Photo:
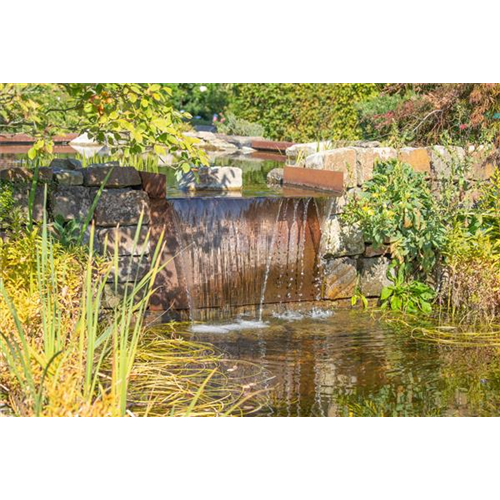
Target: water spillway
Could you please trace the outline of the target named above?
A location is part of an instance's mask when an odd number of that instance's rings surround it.
[[[160,273],[156,282],[157,289],[151,300],[151,308],[164,311],[175,310],[189,311],[189,318],[196,320],[215,316],[219,318],[230,317],[236,307],[249,307],[259,313],[264,305],[317,300],[321,297],[321,269],[319,254],[322,221],[326,204],[324,199],[307,196],[279,197],[191,197],[155,200],[152,207],[152,230],[153,242],[164,231],[167,248],[162,259],[166,266]]]

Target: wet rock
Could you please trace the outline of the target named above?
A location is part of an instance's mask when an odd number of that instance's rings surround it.
[[[78,186],[83,184],[83,174],[81,170],[70,170],[54,169],[54,180],[60,185],[65,185]]]
[[[346,256],[360,255],[364,253],[365,247],[363,235],[360,229],[354,226],[343,224],[340,220],[338,216],[332,216],[325,222],[322,234],[320,251],[322,256],[326,258]]]
[[[143,224],[147,224],[150,220],[149,199],[145,191],[121,189],[105,189],[102,193],[93,216],[97,226],[112,227],[119,224],[125,226],[138,224],[142,213],[144,214],[142,221]]]
[[[360,287],[361,293],[367,297],[379,297],[383,288],[391,284],[390,280],[387,277],[390,261],[384,257],[376,257],[372,258],[360,258]]]
[[[342,258],[329,259],[324,265],[324,284],[323,299],[334,300],[344,298],[350,298],[354,293],[357,283],[357,274],[356,259],[348,257],[340,257]]]
[[[192,171],[184,174],[179,182],[179,189],[194,191],[199,190],[230,191],[237,190],[241,190],[242,186],[242,172],[241,168],[233,167],[210,167],[198,169],[198,180]]]
[[[129,226],[125,227],[121,227],[101,229],[97,230],[97,236],[99,243],[99,248],[101,253],[115,254],[115,246],[117,243],[118,252],[118,256],[145,255],[149,254],[150,248],[150,241],[148,237],[149,227],[143,225],[140,229],[136,226]],[[139,235],[136,244],[133,243],[139,230]]]
[[[141,178],[137,170],[132,167],[121,167],[99,166],[95,166],[83,170],[84,174],[84,185],[91,187],[100,187],[104,182],[107,176],[110,175],[104,187],[111,188],[118,188],[140,186],[141,184]]]
[[[274,185],[282,185],[283,183],[284,169],[282,168],[273,168],[267,175],[267,184]]]
[[[82,165],[81,161],[73,158],[56,158],[51,161],[50,167],[54,169],[71,170],[81,169]]]
[[[71,220],[75,219],[84,220],[90,209],[91,203],[90,194],[90,190],[81,186],[58,186],[52,194],[51,201],[52,212],[55,217],[59,216],[66,220]]]

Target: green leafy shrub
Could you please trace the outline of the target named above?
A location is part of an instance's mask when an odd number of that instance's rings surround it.
[[[264,128],[259,124],[250,122],[244,119],[238,118],[232,113],[228,113],[227,115],[217,122],[217,131],[221,133],[226,134],[245,136],[255,136],[262,137],[264,133]]]
[[[366,241],[373,243],[375,247],[380,247],[384,244],[390,244],[392,253],[399,263],[406,263],[409,273],[428,273],[432,271],[437,261],[438,252],[444,243],[445,231],[440,217],[438,204],[422,174],[416,172],[407,164],[392,160],[375,165],[373,178],[363,186],[362,192],[358,195],[351,197],[345,210],[344,219],[350,224],[359,224]]]
[[[267,137],[300,142],[325,139],[346,140],[361,139],[361,129],[358,122],[358,115],[355,104],[376,94],[378,88],[377,84],[357,84],[269,83],[267,84],[234,84],[234,95],[229,108],[237,117],[261,124]]]
[[[405,265],[400,265],[396,275],[389,274],[389,278],[393,284],[383,288],[380,299],[382,308],[389,308],[394,311],[401,311],[413,314],[421,312],[425,314],[431,313],[432,309],[432,303],[436,295],[435,291],[428,285],[419,281],[415,280],[406,281]]]

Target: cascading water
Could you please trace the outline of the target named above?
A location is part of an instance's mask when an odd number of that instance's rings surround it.
[[[265,304],[275,304],[282,309],[286,303],[317,300],[320,278],[319,252],[321,224],[325,208],[324,199],[305,197],[258,197],[248,198],[226,197],[201,197],[164,200],[153,209],[152,222],[157,234],[163,227],[167,235],[167,264],[157,280],[158,292],[152,301],[156,309],[189,309],[190,319],[195,320],[232,318],[237,307],[260,318]]]

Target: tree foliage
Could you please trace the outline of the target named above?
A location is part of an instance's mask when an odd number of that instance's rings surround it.
[[[54,136],[72,132],[81,133],[86,132],[90,138],[108,146],[112,153],[119,152],[125,156],[140,154],[152,148],[156,154],[173,153],[176,157],[181,168],[188,169],[191,163],[206,164],[206,156],[195,145],[196,139],[183,135],[184,123],[189,115],[176,110],[172,103],[172,91],[168,86],[157,84],[76,83],[58,84],[0,84],[0,133],[25,133],[35,138],[36,142],[29,152],[29,157],[33,159],[40,155],[52,153]]]

